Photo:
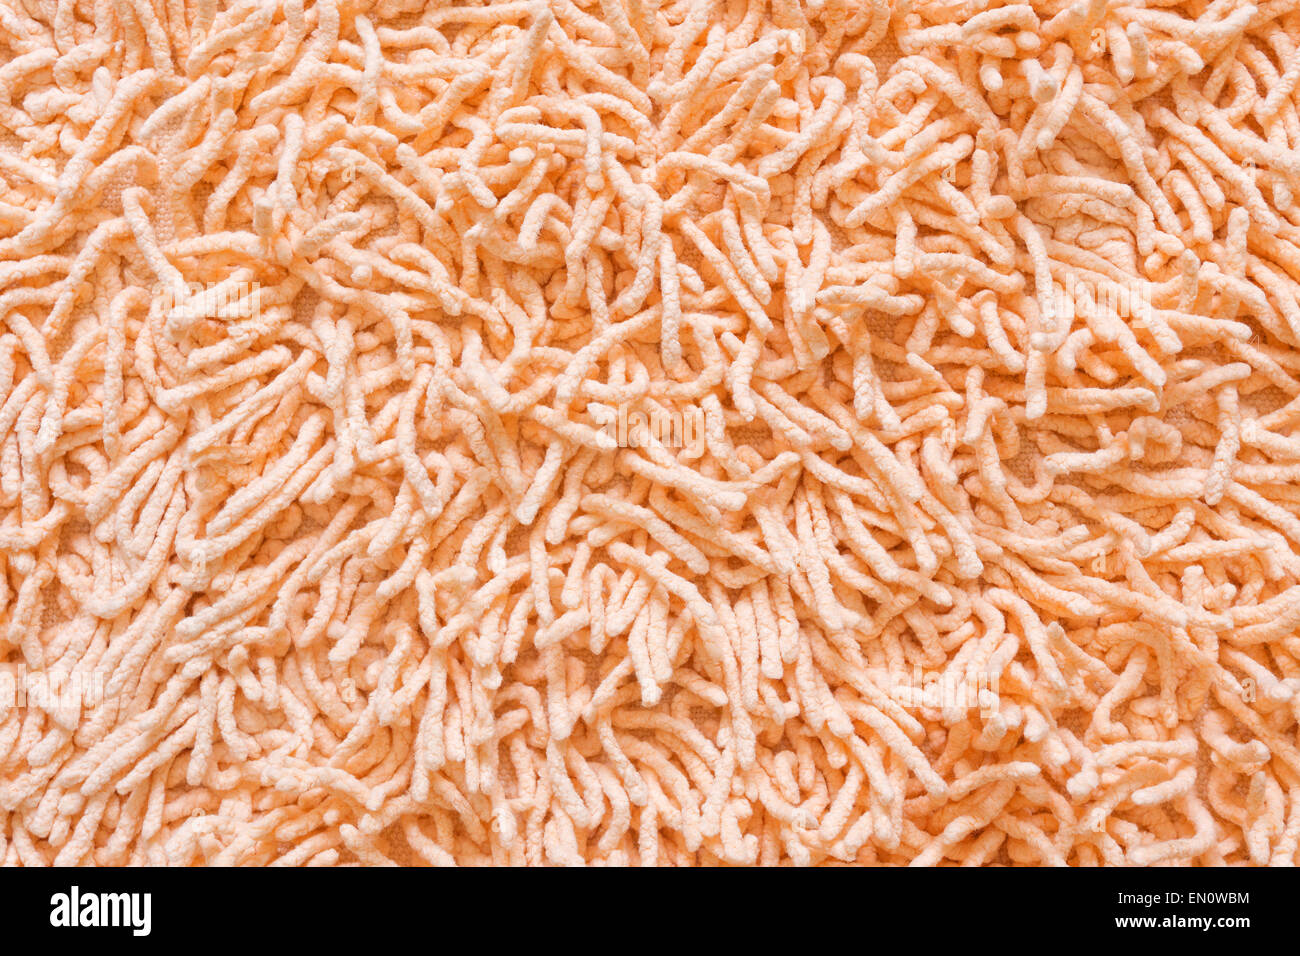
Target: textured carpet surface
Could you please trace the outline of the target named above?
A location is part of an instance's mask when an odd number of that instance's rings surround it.
[[[1295,0],[947,2],[905,0],[548,0],[457,4],[406,0],[0,0],[0,860],[7,864],[639,864],[1292,865],[1300,836],[1300,207],[1300,16]]]

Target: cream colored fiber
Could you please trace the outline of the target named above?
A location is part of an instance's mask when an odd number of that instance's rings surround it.
[[[9,864],[1250,864],[1292,865],[1300,836],[1300,206],[1300,18],[1295,1],[543,0],[455,4],[417,0],[0,0],[0,861]]]

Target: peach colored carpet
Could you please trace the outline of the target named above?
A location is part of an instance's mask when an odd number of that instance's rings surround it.
[[[1300,13],[1294,0],[992,0],[525,0],[487,3],[405,0],[0,0],[0,861],[7,864],[1292,865],[1300,836]]]

